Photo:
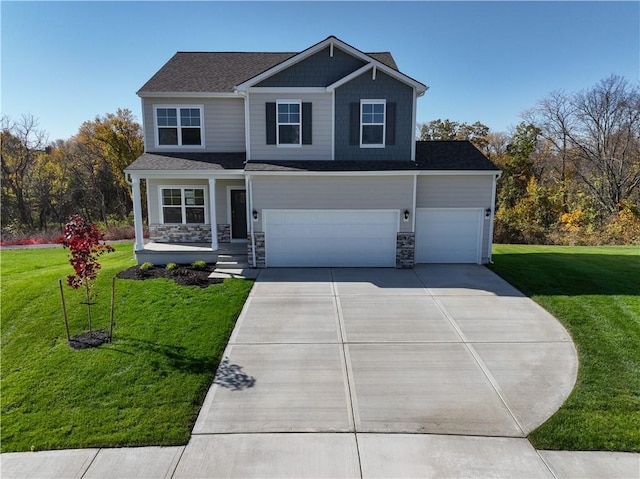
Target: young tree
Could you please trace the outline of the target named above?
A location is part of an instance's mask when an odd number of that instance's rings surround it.
[[[105,253],[114,252],[113,248],[108,244],[101,242],[103,236],[94,225],[89,223],[79,215],[72,215],[65,225],[61,244],[70,250],[70,257],[69,261],[76,274],[67,276],[67,284],[75,290],[83,286],[85,290],[89,331],[92,332],[91,306],[93,297],[92,290],[101,265],[98,261],[98,257]]]

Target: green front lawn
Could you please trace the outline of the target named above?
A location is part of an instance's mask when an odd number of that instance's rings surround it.
[[[234,324],[252,285],[251,281],[231,280],[205,288],[177,286],[173,281],[158,279],[141,281],[117,280],[114,342],[95,349],[76,351],[68,347],[61,310],[58,280],[73,272],[67,261],[67,250],[57,249],[0,251],[1,279],[1,395],[2,421],[1,438],[2,452],[82,447],[184,444],[188,441],[192,427]],[[131,244],[117,244],[115,252],[102,257],[102,268],[96,289],[99,294],[93,313],[94,327],[108,329],[111,277],[133,264]],[[86,325],[86,314],[81,302],[83,292],[64,287],[72,335],[84,332]]]
[[[535,448],[543,449],[633,451],[640,452],[640,247],[571,247],[512,245],[495,245],[492,269],[541,305],[557,318],[571,334],[579,354],[579,370],[576,387],[559,411],[529,437]]]

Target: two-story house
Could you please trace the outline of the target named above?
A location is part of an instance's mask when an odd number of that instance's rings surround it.
[[[495,188],[499,170],[468,141],[415,142],[417,100],[428,87],[400,71],[390,53],[364,53],[332,36],[298,53],[178,52],[137,92],[142,101],[145,153],[125,170],[133,189],[136,238],[135,249],[140,262],[149,248],[143,241],[141,181],[145,181],[150,241],[165,244],[165,251],[184,243],[206,243],[202,256],[208,251],[214,255],[222,242],[246,242],[249,262],[254,267],[293,266],[357,266],[412,267],[416,262],[483,263],[490,261]]]

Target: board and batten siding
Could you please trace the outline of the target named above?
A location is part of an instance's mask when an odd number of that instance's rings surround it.
[[[492,189],[493,175],[487,175],[451,176],[441,175],[435,176],[418,176],[417,182],[416,199],[416,208],[461,208],[470,207],[486,209],[492,207]],[[482,262],[488,262],[490,239],[490,218],[484,218],[483,225],[482,254]]]
[[[245,152],[245,142],[244,100],[240,98],[161,98],[145,97],[143,101],[144,131],[145,139],[145,151],[151,152],[156,151],[160,152],[170,150],[174,151],[215,152]],[[193,148],[177,146],[163,147],[157,148],[155,142],[155,127],[154,108],[163,105],[204,105],[204,128],[205,148],[197,147]]]
[[[263,93],[251,92],[249,100],[250,133],[251,160],[332,160],[332,95],[327,93],[288,93],[284,90],[283,93]],[[266,103],[279,101],[277,100],[293,100],[312,103],[312,145],[290,146],[266,145]]]
[[[412,211],[413,199],[413,176],[365,177],[338,176],[312,177],[274,176],[254,176],[252,180],[253,186],[253,208],[259,212],[259,220],[254,222],[254,229],[259,232],[263,231],[262,216],[262,209],[311,209],[315,210],[332,209],[357,210],[396,209],[402,212],[407,209]],[[400,232],[411,232],[411,223],[400,220]]]

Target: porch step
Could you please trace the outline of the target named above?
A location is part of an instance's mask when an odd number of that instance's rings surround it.
[[[256,279],[260,271],[259,269],[250,268],[247,264],[246,267],[230,267],[216,268],[209,276],[209,278],[218,278],[223,279],[228,278],[251,279]]]

